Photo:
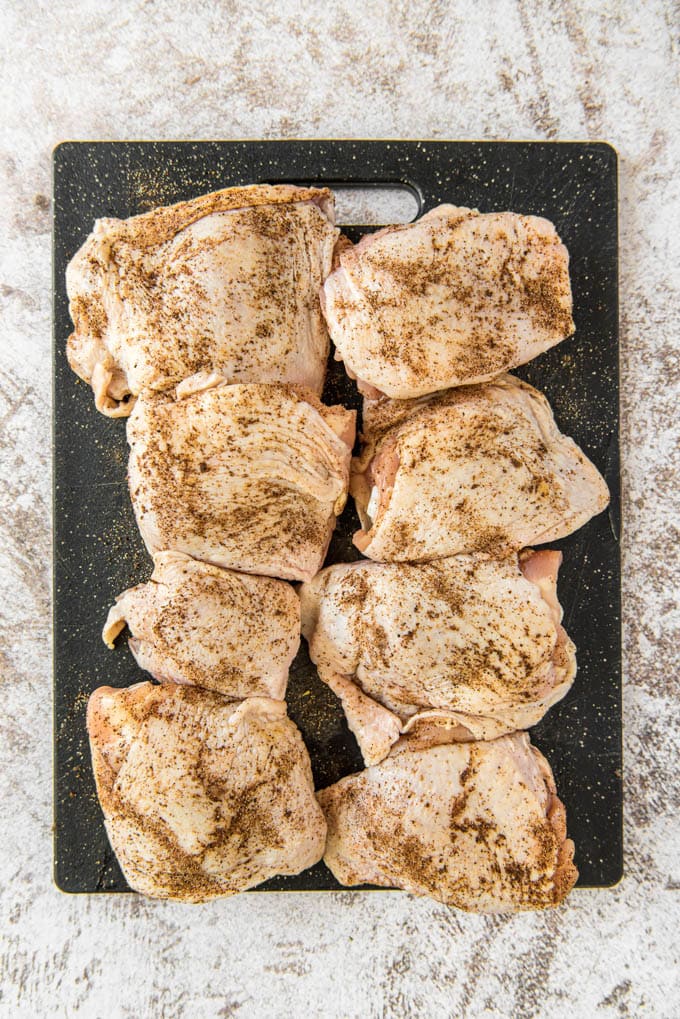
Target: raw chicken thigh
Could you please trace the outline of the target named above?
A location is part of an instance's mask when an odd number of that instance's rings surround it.
[[[199,902],[245,890],[279,874],[296,874],[317,862],[323,853],[326,826],[314,793],[309,757],[296,727],[287,716],[285,703],[259,697],[233,703],[214,693],[187,687],[141,683],[124,690],[102,687],[93,693],[88,704],[87,721],[96,783],[109,838],[127,880],[134,890],[153,897]]]
[[[127,433],[131,449],[128,472],[131,497],[141,534],[150,552],[172,549],[225,568],[287,579],[310,580],[322,564],[335,522],[346,502],[355,414],[340,407],[325,407],[308,391],[285,385],[226,385],[221,376],[200,374],[182,382],[174,393],[142,393],[129,419]]]
[[[567,251],[548,220],[506,212],[487,214],[443,204],[410,225],[391,227],[366,236],[354,247],[347,246],[337,252],[339,264],[325,282],[323,295],[324,313],[339,357],[367,395],[385,394],[393,398],[412,398],[449,387],[487,381],[510,368],[523,364],[570,335],[574,331]]]
[[[260,695],[278,699],[285,697],[289,668],[299,646],[300,611],[298,597],[290,584],[275,579],[238,573],[193,560],[183,553],[165,551],[154,555],[154,571],[148,583],[137,585],[120,595],[108,615],[102,636],[109,647],[127,623],[131,633],[129,644],[137,663],[161,682],[185,683],[216,691],[232,699]]]
[[[351,487],[363,528],[354,535],[354,544],[369,558],[386,561],[425,561],[476,550],[503,554],[529,545],[546,543],[570,534],[607,506],[609,496],[604,480],[576,444],[558,431],[547,399],[534,388],[507,374],[484,386],[462,387],[412,401],[364,401],[363,452],[353,464]]]
[[[330,269],[338,231],[334,226],[333,197],[327,189],[261,185],[223,190],[126,220],[100,219],[67,269],[67,285],[74,328],[67,349],[70,366],[93,387],[97,409],[112,417],[127,416],[142,389],[162,390],[201,370],[218,370],[231,382],[292,382],[321,394],[329,346],[320,306],[319,289]]]
[[[551,769],[525,733],[516,733],[488,742],[430,744],[414,750],[407,739],[400,743],[383,763],[343,779],[317,794],[329,827],[324,862],[343,885],[368,883],[399,888],[466,910],[483,913],[538,909],[557,905],[565,898],[578,877],[573,861],[574,845],[566,836],[566,814],[557,796]]]
[[[562,611],[555,592],[561,553],[531,551],[498,560],[482,554],[463,555],[425,564],[383,564],[363,562],[330,566],[301,587],[302,630],[319,673],[340,696],[367,763],[376,763],[403,731],[412,731],[416,719],[447,718],[450,733],[458,740],[487,739],[536,724],[549,707],[564,697],[576,673],[575,648],[561,625]],[[383,709],[371,707],[369,697],[393,714],[393,725]]]

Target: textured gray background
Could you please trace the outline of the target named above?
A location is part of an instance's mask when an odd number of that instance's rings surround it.
[[[2,91],[0,218],[0,583],[1,965],[0,1016],[119,1017],[393,1016],[623,1017],[680,1015],[679,955],[678,628],[677,592],[680,588],[678,479],[679,293],[678,5],[672,2],[361,2],[295,3],[174,2],[62,3],[3,0],[0,4]],[[625,574],[626,878],[614,891],[576,891],[560,912],[511,918],[473,918],[396,893],[259,894],[194,908],[123,897],[67,898],[51,884],[50,504],[50,149],[64,139],[287,137],[339,137],[608,139],[621,155],[621,257]]]

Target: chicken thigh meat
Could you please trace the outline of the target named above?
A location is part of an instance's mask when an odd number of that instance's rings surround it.
[[[323,294],[324,313],[339,357],[367,395],[385,394],[398,399],[412,398],[457,385],[484,382],[531,359],[570,335],[574,329],[567,251],[548,220],[508,212],[487,214],[443,204],[409,225],[391,227],[363,237],[357,245],[337,249],[338,264],[325,283]]]
[[[327,825],[315,797],[309,758],[297,728],[287,716],[284,702],[255,697],[231,703],[215,693],[183,686],[141,683],[124,690],[103,687],[93,692],[88,705],[87,720],[95,778],[109,839],[127,880],[134,890],[153,897],[199,902],[240,892],[279,874],[297,874],[318,861],[323,853]]]
[[[194,560],[182,553],[165,551],[154,555],[154,570],[149,581],[123,592],[109,612],[102,636],[109,647],[127,623],[130,633],[129,646],[138,664],[160,682],[186,683],[215,691],[234,699],[258,695],[284,700],[290,665],[298,649],[300,620],[299,599],[291,585],[275,579],[238,573]]]
[[[364,401],[362,454],[353,463],[351,487],[363,528],[354,535],[354,544],[369,558],[384,561],[425,561],[476,550],[500,555],[526,546],[554,541],[573,532],[606,507],[609,497],[605,482],[574,441],[559,432],[547,400],[536,389],[507,374],[483,386],[461,387],[412,401]]]
[[[531,744],[527,734],[518,732],[489,742],[455,743],[434,740],[415,748],[404,738],[384,762],[352,775],[317,793],[329,827],[324,862],[343,885],[372,884],[403,889],[467,911],[486,913],[539,909],[558,905],[573,887],[578,875],[573,862],[574,845],[566,836],[566,816],[548,762]]]
[[[568,692],[576,672],[575,649],[561,625],[562,611],[557,599],[556,585],[561,553],[552,551],[528,552],[500,559],[480,554],[458,556],[424,564],[380,564],[365,561],[328,567],[300,589],[303,632],[320,675],[341,699],[367,763],[377,763],[402,732],[412,730],[416,719],[449,718],[449,730],[458,740],[488,739],[536,724],[548,709]],[[369,699],[383,707],[374,711]]]
[[[69,265],[66,278],[74,329],[66,348],[72,369],[93,387],[97,409],[112,417],[128,416],[137,395],[144,389],[163,390],[202,370],[218,370],[231,382],[292,382],[322,393],[329,343],[320,305],[319,289],[330,270],[338,230],[334,227],[333,196],[327,189],[260,185],[223,190],[125,220],[101,219]]]
[[[128,477],[132,502],[143,539],[151,553],[171,549],[216,565],[244,572],[295,580],[311,579],[322,564],[335,522],[347,499],[355,412],[322,405],[311,392],[286,385],[227,385],[221,376],[200,374],[182,382],[174,393],[143,393],[139,398],[126,427],[130,450]]]

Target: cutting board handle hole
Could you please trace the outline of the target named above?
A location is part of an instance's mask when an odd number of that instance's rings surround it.
[[[416,187],[406,182],[373,181],[297,180],[267,182],[270,183],[288,183],[306,187],[319,186],[332,188],[335,199],[336,221],[339,226],[379,226],[410,223],[420,215],[423,205],[423,199]]]
[[[416,219],[421,210],[420,196],[410,185],[399,184],[345,184],[331,185],[335,197],[336,219],[339,226],[381,226],[387,224],[402,224],[409,223]]]

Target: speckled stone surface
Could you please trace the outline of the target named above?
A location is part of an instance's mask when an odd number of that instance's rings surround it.
[[[0,1016],[331,1016],[677,1016],[680,1012],[678,778],[678,486],[679,288],[677,94],[678,6],[670,2],[626,3],[327,3],[309,19],[302,4],[220,3],[186,5],[175,2],[27,4],[0,3],[2,63],[0,312],[2,316],[0,390],[0,600],[1,766],[0,884],[2,892]],[[64,897],[51,883],[50,442],[50,149],[64,138],[128,138],[293,137],[607,138],[620,153],[624,531],[626,877],[613,891],[577,891],[559,912],[510,918],[469,917],[396,893],[256,894],[199,908],[145,902],[132,896]]]

